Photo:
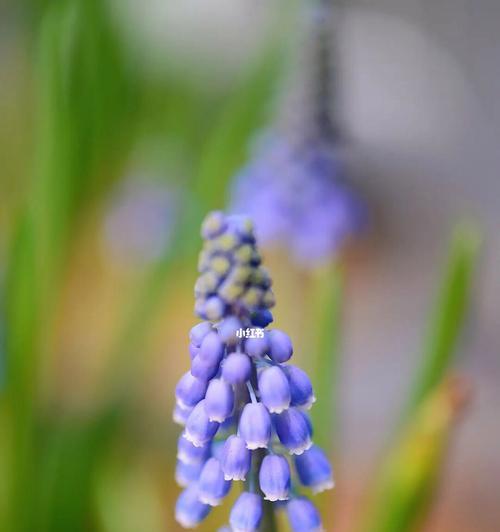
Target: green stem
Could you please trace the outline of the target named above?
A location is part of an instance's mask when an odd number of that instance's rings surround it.
[[[275,516],[273,505],[270,501],[264,501],[264,507],[263,505],[264,513],[263,518],[261,526],[261,532],[278,532],[278,529],[276,521]]]

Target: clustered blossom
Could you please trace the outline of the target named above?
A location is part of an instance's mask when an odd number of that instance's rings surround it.
[[[227,216],[217,211],[208,215],[201,228],[205,243],[200,258],[200,277],[195,288],[196,312],[203,320],[190,330],[191,369],[181,377],[176,388],[176,405],[173,418],[185,428],[178,442],[176,479],[184,489],[176,504],[176,519],[184,528],[193,528],[206,518],[212,507],[220,505],[229,492],[233,483],[241,482],[243,487],[230,512],[230,529],[234,532],[250,532],[259,530],[264,512],[264,500],[277,503],[286,510],[292,530],[296,532],[314,532],[322,530],[319,513],[308,499],[298,494],[299,484],[316,492],[333,487],[332,471],[324,452],[312,443],[312,427],[307,412],[315,400],[311,383],[306,373],[289,362],[293,353],[292,342],[287,334],[277,329],[267,329],[273,318],[269,309],[274,303],[269,274],[262,268],[250,220],[240,216]],[[260,333],[251,338],[237,332],[258,327]]]
[[[248,165],[237,175],[233,185],[231,211],[248,216],[254,221],[257,236],[261,245],[284,246],[300,266],[314,266],[336,255],[344,243],[351,237],[361,232],[366,223],[366,210],[364,204],[345,181],[342,164],[331,143],[326,139],[319,138],[308,141],[293,141],[285,136],[269,134],[260,142]]]

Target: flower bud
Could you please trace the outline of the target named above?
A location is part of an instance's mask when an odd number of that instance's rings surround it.
[[[196,447],[201,447],[208,443],[215,435],[219,427],[219,423],[210,421],[206,412],[205,404],[205,400],[201,400],[196,406],[191,413],[186,423],[184,437]]]
[[[296,408],[293,407],[274,417],[274,424],[280,442],[289,450],[290,454],[294,454],[299,455],[311,447],[311,426],[309,421],[305,414]]]
[[[202,224],[201,231],[201,236],[205,239],[211,239],[216,237],[223,233],[227,226],[226,218],[221,211],[213,211],[206,216]]]
[[[238,435],[244,439],[248,449],[253,450],[260,448],[267,448],[271,435],[271,420],[269,412],[262,403],[248,403],[244,408],[239,421]]]
[[[290,468],[287,460],[283,456],[277,455],[268,455],[263,459],[259,474],[260,488],[265,495],[265,499],[273,502],[278,501],[287,500],[290,487]]]
[[[207,319],[214,321],[221,319],[224,315],[225,311],[225,304],[222,299],[217,296],[212,296],[206,300],[204,310],[205,316],[206,314]]]
[[[194,528],[207,517],[211,509],[209,505],[204,504],[199,501],[197,487],[193,485],[183,491],[177,501],[175,509],[175,519],[183,528]]]
[[[219,440],[212,440],[212,441],[210,446],[211,456],[215,458],[220,462],[221,462],[222,458],[223,448],[224,450],[225,440],[221,440],[217,439]]]
[[[212,324],[207,321],[203,321],[194,326],[190,331],[189,336],[190,341],[195,347],[200,347],[203,340],[208,333],[212,331]]]
[[[198,495],[200,501],[211,506],[218,506],[229,491],[231,486],[231,482],[224,479],[224,475],[219,462],[216,458],[210,458],[205,464],[199,476],[198,488],[199,492]]]
[[[250,378],[251,372],[251,362],[247,355],[243,353],[231,353],[225,360],[222,366],[222,378],[231,384],[237,384],[245,382]]]
[[[191,362],[198,354],[199,352],[199,347],[195,346],[194,344],[190,343],[189,346],[189,353]]]
[[[291,396],[291,406],[300,406],[309,409],[316,400],[314,396],[311,382],[307,374],[301,369],[293,365],[287,365],[284,369],[289,381]]]
[[[232,434],[227,440],[224,445],[220,460],[225,480],[245,480],[251,464],[251,454],[246,446],[246,442],[240,437]]]
[[[323,530],[319,513],[313,504],[306,497],[298,497],[289,501],[287,505],[287,512],[290,525],[293,532],[320,532]]]
[[[204,463],[210,455],[210,445],[205,445],[201,447],[196,447],[183,436],[185,435],[181,435],[178,440],[177,453],[177,459],[182,462],[186,464],[193,464]]]
[[[193,409],[194,408],[184,408],[182,407],[178,404],[176,404],[173,414],[172,418],[174,422],[184,427],[186,423]]]
[[[193,360],[191,366],[191,371],[192,375],[200,379],[208,381],[216,375],[219,369],[219,366],[224,354],[224,345],[216,332],[210,332],[203,340],[198,354]]]
[[[185,409],[194,407],[198,402],[204,398],[207,388],[207,383],[193,376],[190,372],[186,372],[179,381],[176,387],[176,399],[179,406]]]
[[[298,476],[303,485],[312,489],[314,493],[318,493],[334,487],[334,482],[332,476],[332,470],[329,462],[324,452],[320,447],[313,445],[310,449],[306,451],[301,455],[295,457],[295,464]]]
[[[269,345],[267,335],[266,333],[263,337],[259,338],[250,338],[246,339],[244,346],[244,351],[251,357],[255,358],[259,358],[263,356],[267,353],[269,349]]]
[[[263,510],[261,497],[255,493],[243,492],[236,501],[230,513],[230,522],[233,532],[254,532],[258,531],[263,515]]]
[[[268,333],[269,351],[269,355],[275,362],[280,363],[285,362],[290,359],[293,353],[293,348],[292,343],[290,338],[287,334],[280,330],[274,329]]]
[[[204,462],[188,464],[178,460],[176,467],[175,475],[175,479],[178,485],[184,488],[188,487],[189,485],[198,481],[201,472],[204,466]]]
[[[251,317],[251,321],[253,325],[259,327],[263,328],[267,326],[273,322],[273,318],[272,313],[267,309],[259,310],[254,312]]]
[[[239,339],[236,333],[242,326],[242,325],[239,319],[233,316],[229,316],[222,321],[218,327],[218,332],[221,339],[226,345],[234,345],[238,343]]]
[[[210,421],[216,421],[220,423],[224,422],[232,413],[234,405],[234,393],[230,384],[221,379],[213,379],[209,383],[205,399],[205,408]]]
[[[262,403],[266,406],[270,413],[275,413],[279,414],[288,408],[290,404],[291,396],[289,383],[287,378],[281,369],[277,366],[273,366],[263,370],[260,374],[258,380],[258,386]]]

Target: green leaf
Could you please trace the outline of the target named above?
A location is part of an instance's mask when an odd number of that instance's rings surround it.
[[[7,328],[6,341],[6,393],[4,397],[8,415],[7,422],[9,439],[8,443],[10,462],[8,500],[8,517],[16,526],[15,530],[29,530],[29,514],[23,510],[29,508],[33,499],[35,462],[33,441],[36,382],[38,363],[37,343],[40,330],[38,321],[39,297],[38,287],[39,279],[36,257],[34,229],[32,219],[26,215],[20,221],[11,242],[6,280],[6,324]]]
[[[243,82],[229,102],[213,129],[201,156],[200,169],[194,184],[196,194],[205,205],[206,211],[223,207],[225,202],[225,194],[229,178],[238,170],[245,160],[249,142],[253,134],[264,125],[269,117],[271,100],[274,94],[282,63],[282,47],[273,42],[271,47],[265,54],[263,58]]]
[[[104,188],[117,173],[116,169],[127,152],[126,148],[134,130],[135,96],[136,89],[130,81],[118,41],[114,35],[104,3],[96,0],[69,0],[49,5],[41,23],[37,70],[39,101],[37,114],[36,157],[35,177],[30,193],[31,207],[35,216],[44,255],[44,263],[49,271],[62,257],[77,216],[92,197]]]
[[[481,238],[476,228],[470,225],[462,224],[455,231],[450,247],[448,261],[441,284],[435,306],[432,312],[422,359],[422,366],[417,374],[405,416],[409,417],[415,408],[436,385],[441,382],[445,374],[453,362],[457,352],[457,346],[467,312],[469,303],[474,271],[480,246]]]
[[[362,532],[401,532],[422,530],[423,523],[426,519],[435,494],[442,467],[447,457],[447,452],[454,428],[469,397],[467,388],[461,380],[456,378],[448,378],[435,387],[417,407],[404,429],[391,447],[383,463],[373,496],[361,528]]]
[[[448,261],[433,312],[423,356],[423,363],[417,375],[411,396],[395,441],[391,444],[374,487],[374,497],[361,530],[371,532],[401,532],[419,530],[418,526],[426,517],[446,455],[448,440],[457,417],[462,390],[455,380],[445,379],[455,358],[460,335],[468,309],[474,270],[479,250],[480,238],[476,229],[469,225],[460,225],[455,231],[450,247]]]
[[[92,530],[94,477],[102,459],[116,433],[123,411],[118,405],[104,408],[90,419],[85,421],[75,420],[61,420],[50,426],[45,428],[46,438],[41,436],[39,483],[43,486],[38,500],[37,515],[37,531],[42,532],[64,532],[68,530],[76,532]]]

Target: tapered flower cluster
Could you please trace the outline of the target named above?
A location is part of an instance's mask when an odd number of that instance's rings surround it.
[[[296,532],[309,532],[322,530],[320,516],[311,502],[298,494],[299,484],[317,492],[333,487],[332,471],[324,452],[312,443],[312,428],[307,412],[315,400],[311,383],[304,371],[289,363],[293,353],[292,343],[288,335],[277,329],[267,329],[273,318],[269,309],[274,303],[269,274],[262,268],[250,220],[239,216],[227,216],[217,212],[208,215],[202,226],[202,235],[206,242],[200,256],[200,275],[195,288],[195,311],[204,321],[194,326],[190,333],[191,369],[181,377],[176,389],[175,421],[185,427],[178,443],[176,479],[184,489],[177,502],[176,519],[184,528],[193,528],[206,518],[212,507],[220,504],[229,492],[233,483],[242,483],[243,488],[230,513],[230,530],[237,532],[258,531],[264,514],[264,500],[278,503],[286,509],[292,530]]]
[[[331,143],[321,138],[297,142],[285,136],[268,134],[258,145],[249,163],[236,177],[232,192],[231,211],[251,217],[255,224],[257,237],[262,245],[285,247],[295,262],[304,267],[312,267],[335,256],[348,239],[362,232],[366,224],[367,215],[365,206],[345,180],[342,164]]]

